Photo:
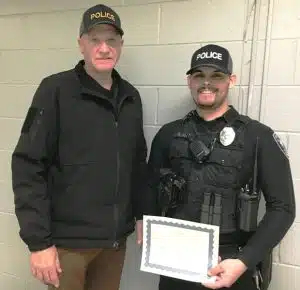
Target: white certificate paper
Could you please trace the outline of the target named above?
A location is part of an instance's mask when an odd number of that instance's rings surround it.
[[[214,277],[208,277],[207,274],[208,269],[218,264],[219,232],[219,227],[211,225],[204,224],[171,218],[154,216],[144,216],[143,221],[143,244],[141,264],[140,270],[147,272],[200,283],[204,282],[213,281]]]

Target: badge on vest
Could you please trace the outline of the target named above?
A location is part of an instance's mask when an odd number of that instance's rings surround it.
[[[224,127],[220,133],[220,136],[219,136],[221,144],[224,146],[227,146],[231,144],[234,140],[236,135],[234,129],[231,127]]]

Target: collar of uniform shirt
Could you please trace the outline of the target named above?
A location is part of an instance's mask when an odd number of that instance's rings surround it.
[[[229,109],[221,116],[213,120],[209,121],[208,122],[204,120],[201,116],[200,117],[195,109],[194,112],[194,116],[196,116],[199,121],[209,123],[214,123],[219,121],[221,120],[225,120],[227,124],[228,123],[232,123],[239,115],[239,114],[235,109],[233,106],[229,106]]]
[[[239,114],[235,109],[233,106],[229,106],[229,108],[222,117],[224,117],[225,121],[230,124],[239,116]]]
[[[194,120],[199,124],[200,124],[205,127],[205,128],[211,132],[218,132],[223,129],[224,126],[232,124],[235,119],[239,116],[239,114],[235,109],[233,106],[229,106],[229,109],[222,116],[210,121],[206,121],[201,117],[200,117],[196,111],[195,109],[193,113],[194,117]]]

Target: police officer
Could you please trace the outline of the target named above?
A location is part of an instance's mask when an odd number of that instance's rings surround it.
[[[49,285],[49,289],[78,290],[90,289],[118,290],[125,254],[126,238],[134,229],[135,221],[142,219],[142,201],[139,197],[146,167],[147,150],[143,131],[141,98],[137,90],[120,76],[114,68],[120,57],[123,44],[123,31],[118,14],[108,6],[96,5],[86,10],[82,18],[78,42],[83,57],[73,69],[55,74],[44,78],[37,89],[25,120],[19,140],[12,157],[12,174],[16,215],[19,221],[21,237],[31,251],[30,260],[33,275],[42,282]]]
[[[267,289],[271,277],[272,250],[282,239],[294,221],[295,215],[295,199],[288,155],[284,146],[276,133],[270,128],[237,112],[228,102],[228,91],[235,85],[236,77],[232,72],[232,59],[227,49],[211,44],[198,49],[192,56],[191,67],[188,71],[188,85],[196,107],[183,118],[164,125],[153,139],[149,160],[149,170],[151,174],[150,186],[158,206],[159,213],[171,217],[220,226],[220,262],[216,267],[209,269],[209,275],[217,276],[217,282],[203,285],[164,276],[160,276],[159,290],[221,289],[228,288],[238,290]],[[257,213],[261,192],[266,200],[266,212],[261,222],[257,226]]]

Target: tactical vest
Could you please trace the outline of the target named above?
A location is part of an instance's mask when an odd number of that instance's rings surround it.
[[[236,210],[238,195],[242,186],[239,176],[243,165],[244,147],[244,136],[246,125],[250,120],[248,117],[237,114],[232,121],[224,126],[230,128],[231,135],[223,138],[222,142],[222,135],[227,129],[216,132],[211,132],[203,125],[195,124],[196,113],[193,111],[183,119],[183,123],[181,127],[182,131],[176,132],[173,136],[169,154],[172,169],[174,170],[185,179],[187,183],[185,200],[184,204],[176,209],[170,216],[177,218],[198,222],[220,225],[220,233],[229,233],[237,231]],[[191,143],[196,140],[200,140],[210,149],[210,153],[201,162],[197,161],[191,150]],[[215,211],[215,215],[210,216],[210,220],[207,221],[209,210]],[[235,137],[231,144],[226,143],[235,133]]]

